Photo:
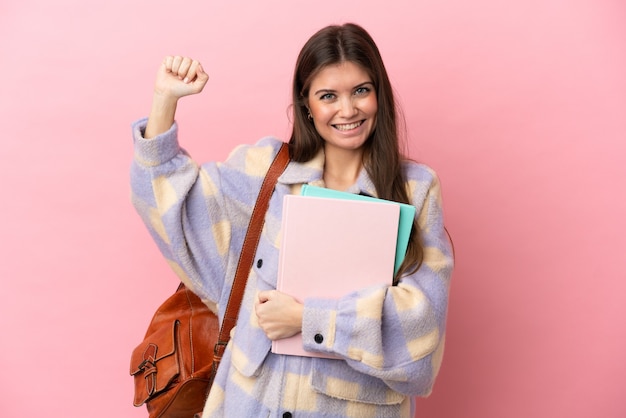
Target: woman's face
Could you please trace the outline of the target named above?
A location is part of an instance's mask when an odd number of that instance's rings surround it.
[[[377,109],[377,100],[375,87],[369,75],[361,66],[349,61],[327,66],[320,70],[311,83],[307,100],[308,107],[317,131],[325,141],[325,147],[328,152],[330,147],[345,150],[360,150],[375,128]]]

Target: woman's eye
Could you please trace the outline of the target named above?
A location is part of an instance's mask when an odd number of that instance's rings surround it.
[[[320,96],[320,100],[332,100],[334,97],[334,95],[330,93],[327,93]]]
[[[371,90],[367,87],[360,87],[356,89],[355,92],[356,95],[363,95],[369,92]]]

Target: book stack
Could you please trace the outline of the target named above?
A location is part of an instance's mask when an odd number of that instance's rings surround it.
[[[301,195],[286,195],[283,202],[282,236],[277,283],[277,290],[290,295],[302,303],[307,298],[338,298],[365,287],[391,283],[404,258],[415,213],[414,206],[328,189],[305,185]],[[301,333],[292,337],[274,341],[272,345],[272,352],[282,354],[334,358],[328,354],[308,352],[302,348]]]

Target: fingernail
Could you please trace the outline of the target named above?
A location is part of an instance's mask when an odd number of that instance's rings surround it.
[[[188,77],[185,77],[183,81],[185,82],[183,83],[188,83],[189,81]]]

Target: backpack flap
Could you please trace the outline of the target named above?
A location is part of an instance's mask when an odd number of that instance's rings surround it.
[[[178,332],[180,324],[179,320],[173,320],[170,327],[156,328],[151,335],[147,335],[143,342],[133,350],[131,357],[130,373],[134,378],[135,392],[134,405],[139,406],[143,404],[149,399],[164,391],[180,374],[179,357],[177,353],[179,346]]]

